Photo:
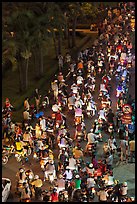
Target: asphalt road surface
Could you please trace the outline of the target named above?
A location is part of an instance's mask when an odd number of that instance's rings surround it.
[[[131,196],[135,196],[135,165],[134,163],[130,164],[130,163],[126,164],[122,164],[122,163],[117,166],[117,162],[119,159],[118,155],[115,156],[113,168],[114,170],[114,175],[115,179],[119,179],[121,182],[126,180],[128,183],[129,188],[128,193]],[[2,166],[2,177],[5,177],[11,179],[12,186],[11,193],[11,194],[7,202],[18,202],[18,198],[15,193],[16,189],[16,180],[15,176],[17,172],[21,166],[21,164],[17,162],[14,156],[12,156],[9,160],[9,162],[4,166]],[[30,155],[29,162],[24,165],[25,168],[31,168],[36,176],[37,173],[43,181],[43,173],[40,167],[39,162],[36,162]],[[67,110],[63,113],[67,116],[67,123],[70,133],[70,134],[73,139],[74,133],[74,129],[73,125],[72,127],[74,115]],[[135,98],[135,67],[134,67],[130,70],[131,74],[131,83],[129,89],[129,93],[133,96],[131,97]],[[112,89],[111,96],[112,104],[112,108],[115,114],[116,106],[116,99],[115,92],[116,88],[115,81],[115,77],[113,77],[111,83]],[[99,143],[98,148],[97,154],[97,158],[100,159],[102,156],[103,149],[102,149],[104,142],[104,141],[110,137],[105,133],[103,133],[103,142]],[[101,81],[101,77],[96,76],[96,89],[94,95],[93,95],[95,102],[97,102],[99,107],[99,103],[97,99],[99,91],[99,86]],[[97,118],[97,115],[92,118],[92,119],[85,116],[86,131],[89,132],[93,123],[93,119]],[[50,185],[48,181],[44,181],[42,189],[49,189]],[[45,112],[45,116],[51,116],[51,111],[52,110],[48,109]],[[55,159],[57,159],[58,152],[58,148],[54,150]],[[82,145],[84,149],[87,142],[83,140]],[[86,161],[90,161],[90,157],[84,157],[85,162]],[[117,142],[119,142],[119,140],[117,136],[116,137]],[[95,197],[94,201],[97,201],[97,197]],[[72,82],[70,78],[68,83]]]
[[[120,179],[120,181],[126,180],[128,182],[129,190],[128,192],[130,196],[135,196],[135,164],[121,164],[118,166],[116,166],[117,162],[119,158],[117,154],[114,160],[114,162],[113,169],[114,167],[114,175],[115,179]],[[16,188],[16,181],[15,176],[17,172],[21,166],[21,164],[17,162],[14,156],[10,158],[8,163],[4,166],[2,166],[2,177],[6,177],[10,179],[12,184],[11,195],[8,200],[8,202],[14,202],[18,201],[18,199],[15,194]],[[34,174],[38,174],[43,181],[43,173],[38,162],[36,162],[30,155],[29,161],[31,161],[25,164],[25,168],[30,168],[33,170]],[[67,124],[69,128],[72,139],[73,138],[74,132],[74,127],[72,126],[73,122],[73,114],[68,111],[64,113],[67,115]],[[111,83],[113,90],[111,95],[112,103],[112,109],[115,110],[116,108],[115,86],[115,81],[116,80],[112,79],[112,85]],[[91,119],[90,119],[85,116],[86,131],[89,132],[90,131],[93,120],[98,116],[95,116]],[[135,75],[133,74],[131,79],[132,85],[129,90],[129,91],[132,95],[134,97],[135,86],[134,81],[135,83]],[[97,156],[98,159],[102,157],[103,150],[102,147],[104,142],[100,143],[99,143],[98,147]],[[100,78],[97,78],[96,85],[97,83],[96,90],[94,96],[95,101],[98,102],[97,99],[99,91]],[[48,181],[45,181],[43,185],[42,189],[49,189],[50,185]],[[109,137],[107,134],[103,133],[103,141],[105,141]],[[47,110],[45,113],[46,117],[47,116],[51,114],[51,110]],[[58,149],[55,149],[54,151],[55,159],[58,154]],[[82,142],[82,147],[84,148],[86,144],[86,140]],[[90,161],[90,157],[84,157],[85,161]],[[132,68],[131,72],[134,73],[134,68]],[[116,138],[118,143],[118,138]],[[95,198],[95,202],[96,200],[98,198]]]

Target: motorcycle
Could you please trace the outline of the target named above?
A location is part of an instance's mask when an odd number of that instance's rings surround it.
[[[29,161],[27,151],[28,150],[24,149],[20,152],[18,151],[15,152],[15,157],[17,162],[22,162],[20,163],[27,162]]]
[[[108,131],[111,135],[114,131],[114,127],[113,123],[109,123],[108,127]]]
[[[94,187],[90,187],[92,188],[88,189],[88,197],[89,199],[88,199],[90,203],[90,199],[92,202],[92,199],[94,199],[95,195],[96,192]]]
[[[87,146],[86,151],[83,153],[86,155],[92,156],[96,154],[96,151],[97,143],[89,143]]]
[[[10,146],[3,146],[2,155],[2,164],[5,165],[8,163],[9,158],[15,151],[15,149],[13,145],[12,146],[8,147]]]
[[[49,157],[45,157],[45,158],[42,157],[40,161],[40,166],[43,171],[45,170],[45,166],[49,161]]]
[[[59,197],[58,195],[59,201],[60,202],[68,202],[69,201],[68,198],[68,192],[66,190],[62,190],[60,191],[59,192]]]
[[[87,104],[86,110],[87,116],[91,116],[90,117],[94,116],[96,111],[97,111],[97,108],[95,104],[94,103],[96,102],[92,101],[88,101]]]
[[[55,178],[54,177],[54,173],[49,173],[48,175],[48,179],[51,184],[52,184]]]
[[[45,109],[46,109],[47,106],[48,108],[49,104],[49,100],[48,96],[45,96],[43,101],[42,102],[42,108]]]

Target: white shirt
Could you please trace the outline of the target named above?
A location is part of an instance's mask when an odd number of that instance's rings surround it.
[[[76,86],[71,86],[72,92],[76,94],[78,91],[78,87]]]
[[[104,118],[105,116],[105,111],[104,110],[100,110],[99,112],[100,118]]]
[[[87,137],[88,135],[88,143],[95,143],[95,141],[96,135],[93,133],[88,133]]]
[[[104,91],[107,92],[109,91],[105,88],[105,84],[100,84],[100,91]]]
[[[71,97],[69,97],[68,100],[69,105],[74,105],[75,103],[75,97],[73,96]]]
[[[87,188],[94,187],[95,183],[96,185],[94,178],[87,178]]]
[[[69,158],[69,165],[70,169],[75,169],[76,167],[76,158],[75,160],[72,156],[72,158]]]
[[[65,172],[66,177],[66,181],[68,179],[72,179],[73,175],[71,170],[68,171],[67,169]]]
[[[52,111],[55,112],[57,112],[59,110],[59,106],[56,104],[55,103],[52,107]]]
[[[46,129],[46,120],[43,118],[44,119],[40,120],[40,125],[42,130],[45,131]]]

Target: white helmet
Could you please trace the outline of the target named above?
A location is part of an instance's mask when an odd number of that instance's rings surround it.
[[[35,175],[34,179],[39,179],[39,176],[37,175]]]
[[[24,169],[22,168],[19,170],[22,174],[24,171]]]
[[[125,182],[121,185],[123,186],[127,186],[127,182]]]
[[[79,178],[80,176],[78,174],[74,177]]]

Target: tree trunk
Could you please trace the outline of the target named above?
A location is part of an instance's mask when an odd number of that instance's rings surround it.
[[[75,16],[73,21],[72,30],[72,47],[75,47],[76,45],[76,26],[77,20],[77,16]]]
[[[58,55],[61,54],[61,39],[60,32],[58,32]]]
[[[22,69],[22,65],[21,61],[18,65],[19,79],[19,92],[22,93],[24,88],[23,87],[23,80]]]
[[[40,79],[43,75],[44,70],[43,67],[43,57],[42,48],[40,46],[40,59],[39,57],[40,61],[39,72],[39,77]]]
[[[28,69],[29,63],[29,59],[25,59],[24,62],[24,91],[26,91],[28,87]]]
[[[66,23],[64,30],[64,39],[67,40],[68,38],[68,30],[67,25]]]
[[[37,55],[35,51],[33,51],[33,59],[32,57],[34,67],[34,71],[36,75],[37,78],[38,63],[38,60]]]
[[[67,27],[68,39],[68,48],[71,48],[70,35],[69,27],[69,23],[68,21]]]
[[[54,32],[52,33],[54,45],[55,51],[56,60],[58,57],[58,52],[56,42],[55,33]]]
[[[23,73],[22,69],[23,71],[22,66],[22,60],[20,54],[18,54],[17,57],[18,62],[18,66],[19,80],[19,92],[22,93],[24,88],[23,85]]]

